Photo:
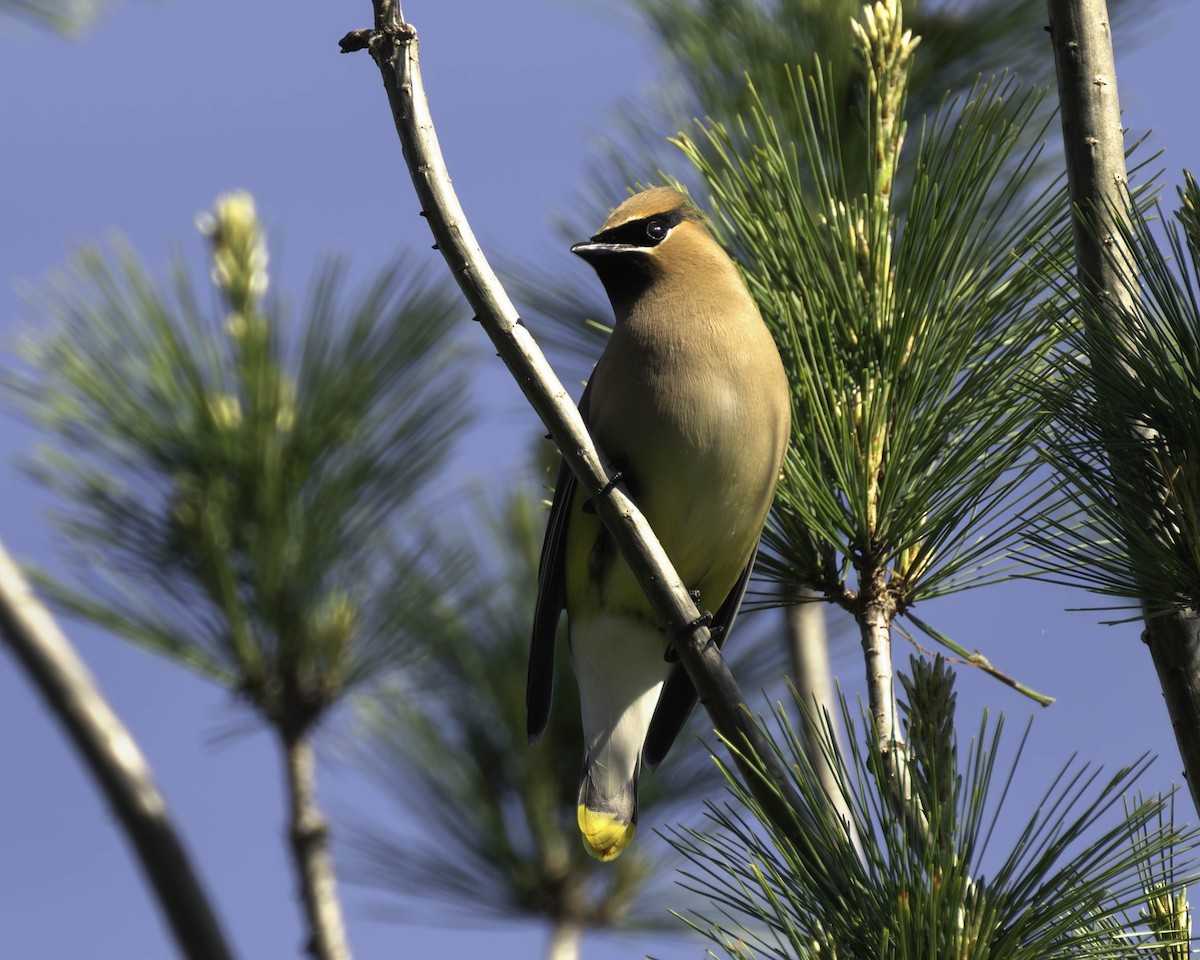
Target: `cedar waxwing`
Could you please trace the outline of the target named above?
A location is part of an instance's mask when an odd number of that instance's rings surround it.
[[[594,266],[616,313],[614,329],[579,405],[590,432],[656,533],[685,585],[698,596],[701,609],[717,610],[712,628],[722,642],[728,635],[746,588],[790,434],[789,388],[778,350],[732,260],[715,241],[684,194],[660,187],[635,195],[619,206],[591,239],[570,249]],[[528,732],[532,743],[544,732],[550,707],[555,639],[561,610],[567,610],[569,645],[580,694],[586,753],[578,800],[578,819],[587,850],[602,861],[614,858],[632,841],[637,819],[637,780],[642,761],[652,769],[663,759],[697,700],[695,690],[679,664],[670,662],[669,640],[630,570],[564,462],[560,470],[542,552],[527,687]]]

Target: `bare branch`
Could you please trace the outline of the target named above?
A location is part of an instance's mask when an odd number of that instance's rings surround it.
[[[1113,255],[1106,250],[1121,242],[1120,233],[1112,228],[1113,218],[1126,204],[1127,172],[1113,51],[1106,0],[1047,0],[1058,83],[1070,196],[1073,206],[1073,229],[1078,270],[1081,281],[1093,284],[1115,303],[1130,305],[1132,288],[1123,273],[1130,268],[1128,255]]]
[[[170,818],[147,763],[127,729],[109,707],[86,668],[45,607],[36,598],[14,562],[0,544],[0,631],[82,756],[135,849],[146,876],[169,923],[181,955],[192,960],[231,960],[234,956]]]
[[[808,755],[820,779],[824,793],[839,821],[845,824],[850,841],[861,856],[862,849],[848,804],[839,779],[829,761],[824,744],[823,728],[828,725],[828,739],[838,745],[838,753],[845,755],[844,736],[838,716],[838,707],[830,659],[825,605],[821,593],[805,588],[798,588],[792,604],[783,609],[791,662],[791,674],[797,700],[807,708],[803,713],[800,731]]]
[[[287,791],[289,799],[289,838],[310,936],[305,949],[314,960],[350,960],[351,953],[347,940],[329,845],[327,824],[317,804],[315,781],[315,758],[312,744],[306,732],[287,733],[281,738],[285,761]]]

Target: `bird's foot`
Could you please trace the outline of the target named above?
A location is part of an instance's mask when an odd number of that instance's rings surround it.
[[[605,484],[598,492],[598,496],[607,496],[625,479],[623,471],[618,469],[614,471]],[[581,508],[584,513],[591,514],[596,514],[596,508],[594,499],[588,499]]]
[[[704,611],[696,618],[677,631],[676,639],[684,639],[701,627],[707,627],[710,631],[709,642],[713,642],[724,630],[724,626],[713,626],[714,617],[710,612]],[[668,646],[664,655],[665,663],[677,663],[679,659],[677,650],[673,641]],[[698,600],[698,591],[692,591],[693,598]]]
[[[606,496],[611,493],[618,483],[624,479],[624,475],[623,471],[618,469],[614,471],[606,483],[599,491],[599,496]]]

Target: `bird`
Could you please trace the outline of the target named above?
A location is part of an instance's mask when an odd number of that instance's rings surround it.
[[[570,248],[593,267],[611,302],[616,324],[580,400],[580,412],[593,438],[655,532],[681,578],[703,609],[715,609],[711,627],[722,643],[728,637],[747,587],[790,437],[791,409],[787,376],[776,345],[732,259],[714,239],[697,208],[682,191],[663,186],[634,194],[618,206],[591,238]],[[630,569],[597,516],[589,492],[581,488],[564,462],[560,467],[540,558],[526,691],[527,731],[532,744],[544,733],[551,709],[555,647],[561,613],[566,610],[568,644],[581,702],[585,755],[576,815],[586,850],[599,860],[613,860],[631,843],[636,832],[638,779],[643,762],[651,770],[662,761],[697,701],[696,690],[670,650],[670,641]]]

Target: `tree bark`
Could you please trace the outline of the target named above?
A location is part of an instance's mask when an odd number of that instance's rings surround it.
[[[1176,613],[1171,615],[1146,618],[1143,639],[1148,647],[1157,672],[1184,766],[1184,772],[1195,808],[1200,814],[1200,622],[1194,614]]]
[[[300,887],[301,898],[309,932],[306,950],[315,960],[350,960],[351,954],[347,940],[328,841],[328,827],[317,802],[315,778],[315,754],[307,733],[283,734],[283,744],[289,805],[289,842]]]
[[[18,568],[0,544],[0,631],[86,764],[134,848],[137,858],[166,918],[181,955],[192,960],[231,960],[234,956],[182,842],[171,821],[146,760],[126,728],[105,701],[87,669],[44,606],[36,598]]]
[[[896,614],[894,601],[886,595],[884,568],[876,568],[860,573],[860,594],[855,615],[859,627],[865,662],[869,711],[871,715],[875,743],[880,753],[883,774],[887,782],[881,785],[891,797],[896,811],[907,822],[909,841],[919,846],[929,841],[929,826],[927,814],[913,788],[907,748],[899,729],[894,686],[894,670],[891,654],[891,625]]]
[[[1134,288],[1128,273],[1132,266],[1126,251],[1120,250],[1121,232],[1113,229],[1113,220],[1128,204],[1124,143],[1109,17],[1105,0],[1046,0],[1058,83],[1079,283],[1115,304],[1129,305]],[[1156,668],[1178,744],[1194,805],[1200,813],[1200,621],[1193,610],[1155,616],[1145,615],[1144,638]],[[1152,517],[1133,517],[1130,522],[1155,523]],[[1103,356],[1092,356],[1092,362],[1104,362]]]
[[[893,666],[891,656],[890,629],[893,613],[882,599],[874,598],[863,603],[857,615],[865,661],[869,711],[871,715],[876,741],[885,757],[893,752],[891,746],[899,741],[896,719]]]

